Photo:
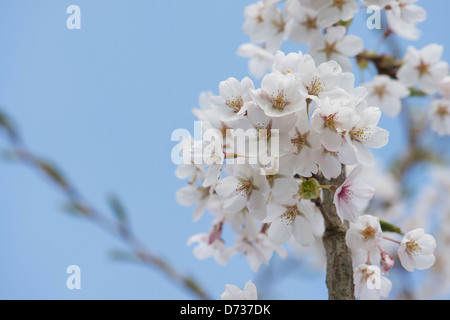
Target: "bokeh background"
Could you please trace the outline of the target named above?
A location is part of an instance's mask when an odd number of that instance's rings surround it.
[[[237,46],[249,40],[242,30],[244,7],[255,1],[241,0],[135,0],[131,1],[119,0],[0,0],[0,106],[17,124],[24,139],[33,151],[59,165],[71,180],[96,207],[108,212],[107,196],[116,193],[124,204],[135,232],[156,253],[164,257],[175,267],[198,280],[215,298],[219,298],[228,282],[242,287],[249,279],[264,281],[251,271],[243,255],[234,256],[226,267],[219,266],[211,259],[199,262],[185,242],[191,235],[209,230],[211,220],[207,215],[197,223],[192,222],[192,208],[181,207],[175,200],[175,192],[185,184],[174,176],[175,166],[169,158],[175,143],[170,140],[173,129],[184,128],[193,131],[194,119],[190,109],[197,107],[199,93],[206,90],[217,92],[218,83],[231,76],[240,79],[248,75],[247,60],[236,55]],[[0,299],[189,299],[194,297],[166,279],[161,273],[138,265],[114,261],[108,253],[112,250],[125,248],[121,243],[85,220],[66,214],[63,209],[65,199],[54,186],[30,168],[0,160]],[[277,277],[264,297],[284,299],[327,299],[323,272],[313,272],[303,265],[283,269],[284,276],[274,275],[277,266],[283,263],[275,257],[272,269],[262,268],[263,275]],[[418,1],[429,12],[427,21],[419,25],[424,35],[412,44],[419,48],[433,42],[446,46],[444,60],[450,61],[450,42],[448,37],[450,2],[445,0]],[[383,116],[381,126],[391,131],[390,145],[376,152],[377,159],[388,162],[403,149],[404,139],[397,120]],[[368,15],[361,10],[351,31],[363,37],[367,48],[374,48],[380,34],[364,28]],[[68,290],[66,286],[66,267],[73,264],[80,265],[82,290]],[[66,25],[66,7],[76,3],[81,9],[81,30],[67,30]],[[283,46],[284,51],[297,51],[303,47],[291,44]],[[400,52],[404,54],[406,42],[397,38]],[[7,145],[3,138],[0,146],[4,149]]]

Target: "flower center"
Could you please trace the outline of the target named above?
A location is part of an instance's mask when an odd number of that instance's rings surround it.
[[[230,100],[226,100],[225,104],[230,108],[231,108],[234,113],[238,113],[242,107],[244,103],[242,97],[234,97],[234,98]]]
[[[330,130],[336,131],[336,126],[335,122],[337,119],[337,113],[336,113],[326,116],[323,117],[324,123],[324,127],[327,128],[332,129]]]
[[[450,114],[448,110],[447,111],[447,106],[445,105],[440,105],[436,111],[435,114],[441,117],[444,117]]]
[[[274,109],[282,111],[287,106],[288,102],[286,99],[286,96],[284,92],[283,91],[279,91],[275,98],[273,94],[272,95],[272,106]]]
[[[239,191],[244,191],[244,194],[247,195],[252,194],[250,193],[254,190],[259,190],[259,188],[254,185],[253,184],[253,180],[252,178],[249,180],[239,179],[240,181],[237,187],[236,191],[241,192]]]
[[[406,243],[406,250],[408,254],[413,255],[419,255],[421,252],[421,248],[418,243],[414,240],[411,240]]]
[[[324,89],[323,84],[317,76],[314,80],[313,79],[308,87],[307,85],[308,94],[310,95],[319,96],[319,95]]]
[[[370,240],[375,238],[376,230],[371,226],[369,226],[361,232],[362,237],[363,235],[364,240]]]
[[[313,29],[317,29],[317,17],[312,17],[308,15],[306,15],[306,20],[301,23],[305,28],[309,30]]]
[[[378,86],[374,87],[373,92],[374,95],[378,96],[378,97],[381,101],[386,93],[387,95],[386,85],[385,84]]]
[[[420,63],[416,68],[419,72],[420,77],[421,77],[429,73],[429,69],[430,65],[426,63],[421,59]]]
[[[353,195],[353,191],[347,186],[344,186],[341,190],[338,196],[339,196],[339,198],[345,202],[349,202],[349,200],[351,200]]]
[[[298,155],[299,155],[302,149],[305,145],[309,147],[311,147],[307,140],[309,133],[309,132],[306,133],[302,135],[299,131],[297,127],[296,130],[296,136],[293,138],[291,140],[292,146],[293,144],[296,149],[295,154]]]
[[[286,206],[286,212],[281,216],[281,220],[285,222],[289,225],[293,225],[292,224],[295,220],[297,216],[303,216],[303,213],[299,211],[296,205],[292,206]]]
[[[346,4],[347,0],[334,0],[333,3],[333,5],[338,7],[341,11],[342,9],[342,7]]]
[[[324,52],[326,55],[328,60],[330,60],[333,53],[338,53],[340,52],[336,49],[337,41],[336,41],[332,43],[325,42],[325,48],[321,49],[320,52]]]

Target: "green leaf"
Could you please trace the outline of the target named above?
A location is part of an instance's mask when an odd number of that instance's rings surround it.
[[[48,162],[43,160],[37,160],[36,163],[39,168],[51,179],[56,183],[65,189],[69,189],[70,188],[69,184],[60,171],[54,166]]]
[[[380,220],[380,225],[383,232],[391,232],[396,233],[402,235],[404,235],[400,228],[390,223],[383,220]]]
[[[6,114],[1,111],[0,112],[0,128],[4,128],[7,132],[11,139],[17,139],[18,137],[17,131],[16,131],[9,118]]]
[[[423,97],[428,95],[424,92],[415,88],[409,88],[410,92],[410,96],[413,97]]]
[[[78,216],[87,216],[87,215],[91,214],[91,212],[89,208],[82,204],[77,202],[71,202],[64,205],[64,210],[69,213]]]
[[[108,202],[111,208],[111,209],[119,221],[123,223],[127,223],[128,221],[127,215],[125,210],[122,204],[116,195],[112,195],[108,197]]]
[[[130,252],[121,250],[113,250],[109,252],[109,256],[114,260],[116,261],[127,262],[131,262],[135,263],[140,261],[139,260],[138,257],[134,254]]]

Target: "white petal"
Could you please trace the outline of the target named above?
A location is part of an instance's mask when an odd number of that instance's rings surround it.
[[[286,198],[290,198],[295,194],[298,192],[299,187],[296,179],[292,178],[277,178],[279,179],[275,179],[274,184],[272,191],[272,195],[277,198],[280,199]]]
[[[236,191],[240,182],[237,178],[233,176],[228,176],[230,177],[227,177],[222,180],[216,185],[215,190],[221,197],[225,198],[229,197],[232,193]]]
[[[222,169],[222,164],[213,164],[209,166],[206,173],[205,179],[203,183],[203,187],[208,187],[212,185],[216,182],[217,182],[220,177],[220,176]]]
[[[249,198],[247,206],[250,213],[254,218],[261,221],[262,220],[266,218],[267,212],[266,200],[262,193],[254,190],[250,195]]]
[[[302,246],[309,246],[313,244],[315,239],[314,240],[313,229],[310,223],[304,218],[298,215],[295,219],[292,231],[293,232],[293,236],[297,242],[298,243]]]
[[[226,289],[224,293],[221,294],[221,300],[245,300],[245,296],[241,289],[234,285],[228,285],[230,284],[226,285]]]
[[[247,197],[244,191],[239,193],[225,200],[224,205],[224,212],[232,214],[236,213],[240,211],[246,206],[247,202]]]
[[[243,291],[244,291],[245,299],[248,300],[257,300],[257,289],[254,283],[250,280],[246,283],[246,284]]]
[[[342,135],[339,133],[330,129],[324,129],[319,135],[320,140],[322,144],[327,150],[335,152],[339,151],[340,148],[343,141]]]
[[[281,245],[282,244],[290,239],[292,235],[292,226],[290,222],[290,221],[283,220],[280,218],[271,223],[268,232],[269,239],[275,244]]]

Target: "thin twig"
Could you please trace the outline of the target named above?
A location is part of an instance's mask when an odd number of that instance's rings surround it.
[[[70,183],[56,166],[32,153],[20,138],[17,132],[4,115],[0,111],[0,128],[6,128],[8,139],[11,149],[9,153],[9,157],[28,166],[34,170],[44,174],[58,189],[64,196],[70,205],[72,210],[84,217],[90,222],[96,225],[105,232],[122,241],[135,256],[139,262],[146,266],[150,267],[159,271],[171,281],[185,289],[193,295],[200,299],[210,299],[208,294],[204,290],[195,280],[181,273],[164,260],[153,253],[143,243],[133,232],[128,224],[118,220],[113,219],[104,213],[98,210],[85,199],[74,185]]]

